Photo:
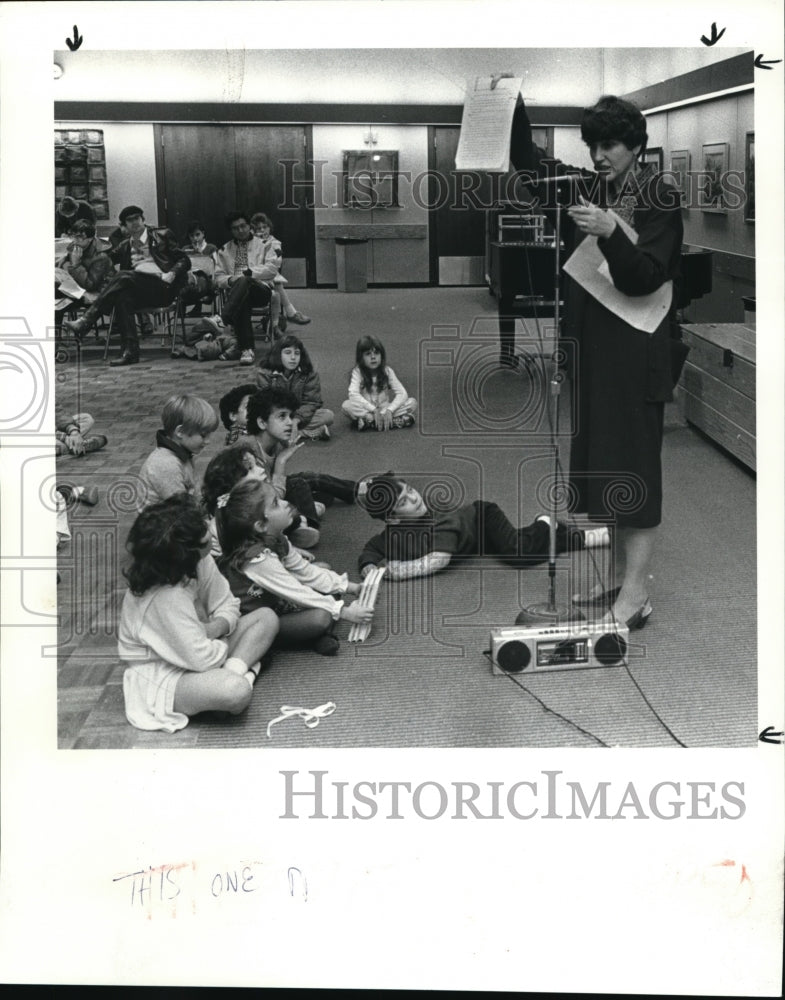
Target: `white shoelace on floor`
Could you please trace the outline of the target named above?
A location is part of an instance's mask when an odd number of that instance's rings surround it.
[[[267,737],[271,738],[271,727],[277,723],[292,717],[300,717],[308,728],[314,728],[318,725],[320,720],[332,714],[336,709],[335,703],[328,702],[313,709],[308,709],[300,707],[286,706],[281,706],[281,715],[273,719],[268,723],[267,730]]]

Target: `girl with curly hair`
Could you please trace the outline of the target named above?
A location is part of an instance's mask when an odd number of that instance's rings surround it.
[[[145,509],[132,525],[126,545],[132,561],[123,573],[130,586],[123,600],[118,635],[118,653],[126,666],[123,683],[126,718],[137,729],[175,732],[185,727],[192,716],[205,711],[219,711],[237,715],[246,709],[251,699],[253,685],[261,669],[261,660],[278,634],[278,618],[270,608],[260,608],[240,619],[240,606],[210,554],[211,538],[196,499],[182,492]]]

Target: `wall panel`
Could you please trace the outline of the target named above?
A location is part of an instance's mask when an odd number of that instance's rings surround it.
[[[316,280],[319,285],[336,283],[335,250],[334,239],[319,239],[320,227],[328,225],[354,225],[427,226],[428,218],[427,208],[417,193],[418,179],[427,171],[427,128],[423,126],[388,126],[372,124],[367,126],[317,125],[313,126],[313,157],[316,164],[315,175],[322,180],[316,186],[316,205],[314,216],[316,235]],[[376,148],[399,151],[399,207],[373,210],[341,207],[341,178],[344,150],[368,148],[365,142],[369,129],[376,138]],[[369,283],[428,283],[428,240],[393,239],[372,239],[368,248]]]

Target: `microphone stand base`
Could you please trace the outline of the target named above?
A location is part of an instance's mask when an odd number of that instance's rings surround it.
[[[516,625],[536,627],[557,626],[587,620],[580,610],[564,606],[548,604],[536,604],[527,607],[520,612],[514,621]]]

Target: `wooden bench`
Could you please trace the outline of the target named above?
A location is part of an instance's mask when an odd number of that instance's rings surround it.
[[[684,416],[687,422],[696,426],[752,470],[756,469],[756,327],[737,323],[718,324],[682,324],[683,340],[691,349],[680,380]]]

